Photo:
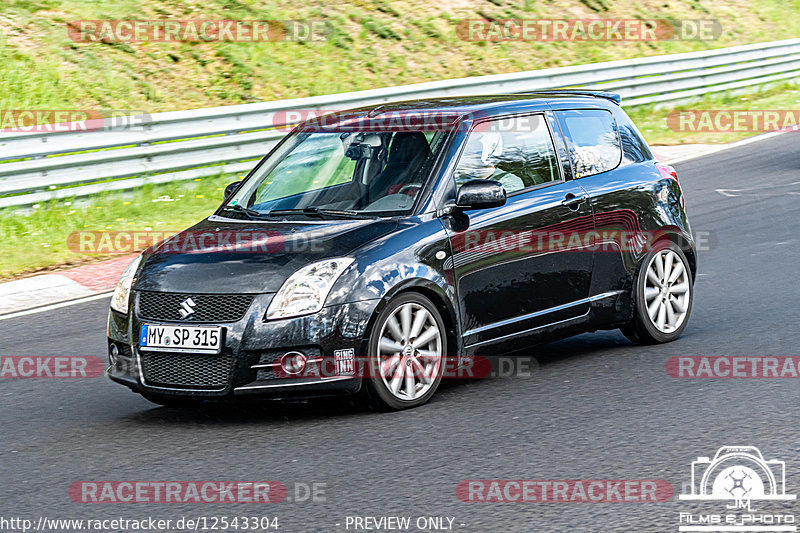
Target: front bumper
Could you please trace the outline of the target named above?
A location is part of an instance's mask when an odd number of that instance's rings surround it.
[[[143,321],[149,324],[174,324],[178,323],[139,319],[133,311],[127,316],[113,311],[109,312],[108,329],[109,353],[114,345],[118,353],[115,358],[110,358],[107,373],[109,378],[138,392],[172,396],[223,399],[241,395],[259,395],[273,397],[301,397],[334,394],[353,394],[361,388],[361,378],[335,375],[329,372],[311,377],[289,377],[283,373],[273,371],[273,366],[285,352],[300,351],[327,369],[335,368],[334,351],[349,350],[358,357],[367,353],[369,321],[379,300],[368,300],[327,307],[315,314],[303,317],[266,321],[262,320],[273,294],[257,295],[243,319],[236,322],[212,324],[224,327],[224,343],[220,356],[174,354],[176,368],[180,368],[179,364],[202,364],[210,357],[224,358],[215,360],[216,366],[225,365],[225,376],[216,380],[211,387],[203,382],[197,384],[154,382],[145,358],[152,357],[152,352],[140,352],[138,342],[138,332]],[[162,359],[159,364],[170,364],[170,360]],[[188,322],[184,325],[200,325]]]

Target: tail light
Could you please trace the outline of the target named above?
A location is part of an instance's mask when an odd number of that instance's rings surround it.
[[[678,185],[680,192],[680,198],[681,206],[685,207],[684,197],[683,193],[682,188],[679,181],[677,172],[674,167],[661,163],[656,163],[655,165],[662,178],[674,180]]]
[[[661,163],[657,163],[655,165],[662,177],[669,179],[674,179],[677,183],[678,179],[677,171],[672,166]]]

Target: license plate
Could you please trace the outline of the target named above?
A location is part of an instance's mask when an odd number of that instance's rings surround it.
[[[202,353],[215,354],[220,352],[222,344],[222,327],[171,326],[141,324],[139,340],[140,350]]]

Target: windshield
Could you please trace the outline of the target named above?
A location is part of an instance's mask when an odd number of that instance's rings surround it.
[[[427,178],[434,161],[442,147],[447,133],[443,131],[327,132],[298,132],[287,140],[226,203],[225,214],[235,212],[266,216],[283,216],[293,214],[308,216],[326,214],[333,216],[342,215],[387,216],[409,213]],[[237,205],[248,209],[231,209]]]

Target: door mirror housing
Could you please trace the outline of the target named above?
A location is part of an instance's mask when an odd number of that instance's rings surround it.
[[[226,199],[227,200],[230,196],[234,194],[239,187],[241,185],[242,181],[238,181],[228,184],[224,191],[224,199]]]
[[[463,184],[458,190],[456,202],[456,207],[460,209],[483,209],[503,206],[506,202],[507,196],[504,186],[498,181],[482,179],[474,179]]]

